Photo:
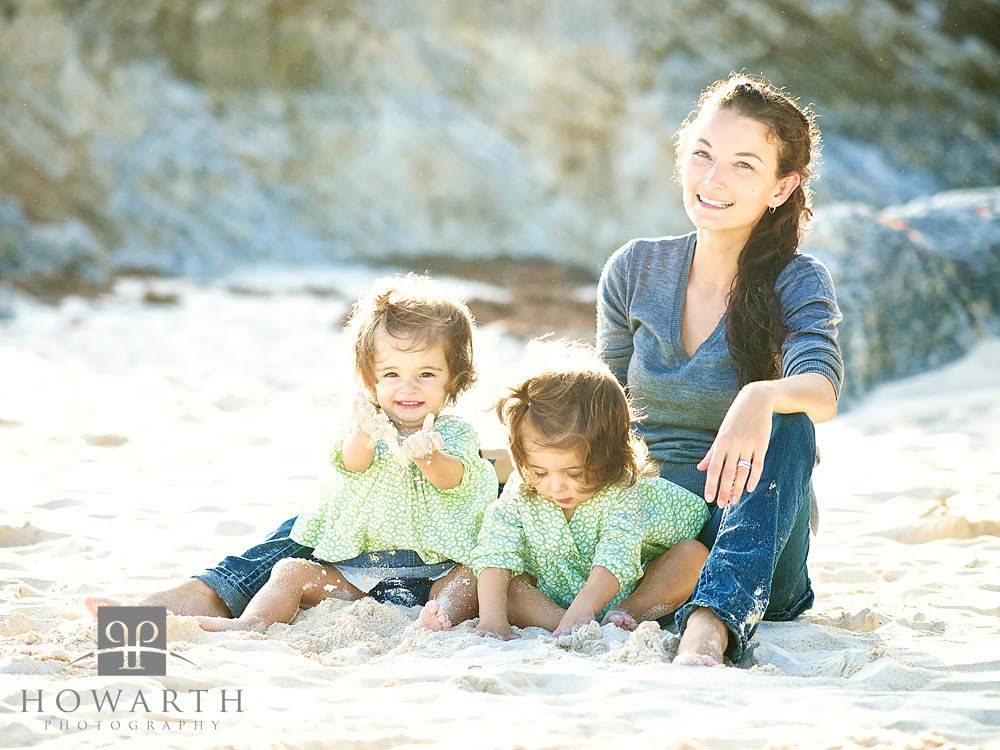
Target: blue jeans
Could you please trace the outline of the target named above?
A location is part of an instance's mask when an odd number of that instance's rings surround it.
[[[233,617],[239,617],[253,597],[267,582],[275,565],[282,559],[291,558],[318,559],[313,556],[313,548],[301,545],[289,538],[296,517],[284,522],[263,542],[249,549],[240,556],[228,556],[217,565],[196,577],[214,590],[225,603]],[[386,578],[367,593],[377,600],[408,606],[427,603],[432,581],[427,578]],[[396,550],[378,555],[378,567],[399,568],[414,567],[424,564],[418,553],[408,550]],[[364,565],[363,555],[349,562]]]
[[[727,654],[736,664],[745,660],[748,643],[761,620],[784,621],[793,619],[811,606],[814,598],[806,564],[809,547],[810,481],[816,455],[814,424],[804,413],[773,416],[772,430],[762,475],[754,492],[744,494],[740,501],[723,509],[711,506],[712,514],[699,539],[710,548],[710,555],[704,566],[691,599],[674,614],[678,630],[682,632],[691,613],[696,607],[709,607],[727,627],[730,633]],[[706,472],[699,472],[692,466],[663,466],[662,476],[703,496]]]
[[[284,522],[261,543],[245,551],[242,556],[228,556],[203,574],[194,576],[214,590],[227,606],[233,617],[240,617],[249,602],[268,580],[274,567],[280,560],[290,557],[314,559],[313,550],[290,539],[290,534],[297,516]],[[431,580],[426,578],[386,578],[368,593],[377,600],[407,606],[426,603],[430,594]],[[379,553],[378,566],[396,568],[414,567],[424,564],[419,555],[410,549]],[[359,565],[365,564],[356,557]],[[497,493],[502,492],[502,482]]]

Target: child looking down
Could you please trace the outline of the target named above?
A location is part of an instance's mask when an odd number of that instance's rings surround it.
[[[541,627],[561,634],[597,618],[633,630],[640,620],[660,618],[681,606],[692,592],[708,550],[695,539],[709,515],[704,500],[674,484],[647,474],[656,472],[647,462],[645,448],[630,427],[636,416],[620,383],[589,347],[561,342],[532,342],[529,356],[538,363],[532,374],[510,390],[495,408],[507,428],[511,454],[521,481],[511,478],[500,497],[486,510],[472,565],[478,578],[479,634],[513,638],[511,625]],[[442,605],[430,601],[424,612],[437,613]],[[442,620],[456,622],[449,612]],[[447,605],[457,606],[453,596]]]

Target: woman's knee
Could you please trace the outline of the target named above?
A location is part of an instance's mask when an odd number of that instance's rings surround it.
[[[788,414],[774,414],[772,422],[772,442],[779,437],[792,444],[808,448],[811,453],[815,455],[815,427],[811,419],[803,412]]]

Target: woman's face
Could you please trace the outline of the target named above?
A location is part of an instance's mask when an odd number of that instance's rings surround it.
[[[798,174],[793,174],[781,179],[777,176],[778,152],[766,126],[762,123],[729,110],[714,109],[701,113],[691,128],[685,150],[681,157],[681,177],[685,210],[696,227],[701,230],[735,231],[748,233],[769,207],[781,205],[799,183]]]

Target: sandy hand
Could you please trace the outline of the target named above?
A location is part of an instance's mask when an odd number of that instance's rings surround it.
[[[559,636],[568,635],[577,629],[595,620],[593,612],[579,611],[573,609],[572,604],[561,619],[559,624],[553,632],[553,636]]]
[[[352,404],[352,414],[356,422],[359,427],[376,414],[377,410],[371,403],[364,392],[358,391]]]
[[[480,618],[478,625],[472,632],[475,635],[483,637],[496,638],[502,640],[512,640],[518,638],[513,632],[508,622],[502,619],[490,620],[487,618]]]
[[[367,435],[372,446],[378,439],[383,439],[391,448],[398,444],[398,433],[386,414],[375,409],[364,394],[359,392],[352,406],[352,410],[358,429]]]
[[[435,418],[434,413],[428,413],[425,418],[421,429],[409,436],[403,441],[401,449],[404,456],[417,462],[425,459],[429,465],[432,454],[444,449],[444,441],[440,434],[432,430]]]

